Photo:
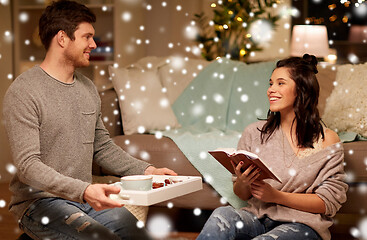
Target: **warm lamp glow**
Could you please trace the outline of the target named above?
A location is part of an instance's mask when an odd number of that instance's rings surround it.
[[[307,53],[321,58],[326,57],[329,53],[329,49],[327,31],[326,26],[318,25],[295,25],[293,28],[291,46],[291,55],[300,57]]]

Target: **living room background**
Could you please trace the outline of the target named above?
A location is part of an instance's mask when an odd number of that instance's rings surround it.
[[[122,67],[132,63],[145,56],[163,56],[174,55],[193,58],[201,58],[200,54],[194,54],[193,50],[196,44],[186,29],[191,23],[195,14],[203,12],[208,16],[212,16],[211,0],[169,0],[81,0],[99,12],[105,5],[114,9],[107,14],[113,14],[113,29],[112,36],[114,43],[113,49],[114,53],[113,62]],[[21,62],[20,58],[14,56],[14,48],[20,52],[30,52],[26,49],[34,47],[32,36],[26,39],[19,39],[20,33],[29,30],[27,23],[32,22],[38,22],[34,18],[49,1],[41,0],[26,1],[22,0],[1,0],[0,5],[0,11],[2,18],[1,31],[3,36],[0,40],[0,59],[1,63],[0,72],[1,78],[0,107],[2,111],[2,100],[7,89],[13,80],[26,69],[42,60],[43,49],[39,46],[36,54],[28,56],[26,60]],[[259,61],[279,58],[289,56],[290,22],[290,15],[283,17],[276,28],[271,44],[251,58],[251,61]],[[0,132],[1,160],[0,167],[0,181],[9,181],[14,170],[11,163],[10,149],[3,125],[0,125]],[[93,79],[98,87],[103,87],[108,79],[107,65],[97,61],[87,69],[80,69],[83,73]],[[290,8],[290,0],[284,0],[273,10],[278,11],[282,8]],[[99,20],[104,22],[104,14]],[[110,29],[111,26],[104,26]]]

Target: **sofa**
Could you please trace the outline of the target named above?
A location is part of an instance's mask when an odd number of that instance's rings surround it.
[[[110,77],[100,89],[102,117],[113,141],[124,150],[137,158],[144,159],[144,155],[150,157],[146,160],[157,167],[167,167],[176,171],[179,175],[196,176],[202,176],[172,139],[163,135],[159,137],[155,134],[144,129],[135,131],[125,130],[125,122],[130,125],[134,125],[140,114],[125,113],[121,107],[129,107],[121,104],[121,99],[127,96],[120,94],[116,87],[117,70],[121,68],[125,75],[133,80],[140,77],[126,71],[137,69],[145,74],[149,72],[154,75],[147,75],[143,77],[153,77],[162,85],[158,86],[166,96],[171,106],[190,84],[210,63],[200,59],[179,59],[171,57],[146,57],[133,64],[123,68],[118,66],[110,67]],[[331,229],[332,236],[347,236],[351,238],[351,229],[357,230],[361,220],[365,218],[367,207],[366,195],[367,179],[367,141],[357,141],[359,134],[347,136],[347,140],[343,143],[345,155],[345,169],[349,186],[348,199],[335,217],[335,223]],[[185,231],[199,231],[212,209],[228,204],[203,176],[203,189],[199,191],[160,203],[150,207],[149,212],[165,212],[177,221],[181,217],[174,216],[186,211],[186,218],[189,214],[193,220],[185,221],[189,224],[194,222],[197,227],[183,227]],[[320,86],[319,110],[323,117],[325,111],[334,112],[332,104],[328,102],[338,86],[336,81],[339,67],[325,64],[318,67],[319,71],[317,75]],[[98,166],[93,166],[93,172],[94,176],[109,176],[110,173]],[[200,209],[202,213],[202,220],[196,223],[198,217],[192,214],[193,209]],[[155,121],[153,115],[163,115],[152,111],[146,121]],[[174,128],[181,128],[180,123],[172,124],[161,131]],[[172,113],[159,117],[165,121],[171,117]],[[134,82],[125,80],[124,84],[129,86]],[[141,95],[131,94],[136,98],[143,97],[146,92]],[[132,119],[124,120],[124,114],[129,115]],[[345,67],[349,69],[355,67],[346,63]],[[334,107],[340,105],[341,98],[338,102],[334,103]],[[354,231],[354,238],[359,233]],[[359,67],[367,69],[366,65]],[[336,119],[331,113],[331,119]],[[334,130],[341,131],[333,126]],[[262,80],[267,81],[267,79],[257,79]],[[168,201],[170,204],[168,209]]]

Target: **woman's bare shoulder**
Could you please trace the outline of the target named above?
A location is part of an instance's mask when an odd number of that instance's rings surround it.
[[[326,128],[324,128],[324,137],[325,135],[323,142],[323,148],[325,148],[329,146],[337,143],[340,142],[340,139],[336,132],[333,131],[333,130]]]

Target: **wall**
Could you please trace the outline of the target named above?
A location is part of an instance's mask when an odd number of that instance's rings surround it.
[[[138,28],[145,25],[145,16],[146,10],[142,7],[143,3],[143,0],[123,0],[121,1],[115,1],[115,9],[114,16],[115,20],[114,24],[115,46],[115,58],[116,62],[121,66],[125,66],[132,63],[136,61],[145,55],[146,43],[137,44],[137,40],[141,40],[144,41],[144,32]]]
[[[283,15],[278,21],[274,31],[272,40],[269,44],[265,45],[263,51],[259,52],[256,52],[254,57],[250,57],[249,61],[262,61],[272,59],[279,59],[288,57],[290,53],[291,23],[291,19],[289,15]],[[284,13],[289,13],[289,9],[291,5],[291,0],[282,0],[283,4],[278,6],[277,8],[273,9],[273,11],[278,11]]]
[[[121,67],[135,62],[142,57],[147,56],[159,56],[178,55],[196,58],[200,58],[200,55],[195,55],[185,49],[195,47],[196,43],[185,35],[185,29],[193,19],[194,14],[203,12],[208,16],[212,16],[212,9],[209,5],[214,1],[210,0],[172,0],[168,1],[156,0],[146,0],[145,3],[141,0],[124,0],[120,1],[116,1],[115,22],[116,45],[115,47],[117,55],[116,61]],[[266,46],[262,52],[256,52],[255,56],[248,59],[251,61],[259,61],[283,58],[289,56],[290,22],[290,16],[280,19],[273,36],[273,40]],[[273,11],[282,11],[283,7],[290,7],[290,0],[284,0],[282,5],[280,5]],[[131,21],[126,21],[122,20],[122,14],[126,12],[131,13]],[[166,5],[162,6],[162,2],[166,2]],[[150,5],[150,10],[147,9],[147,5]],[[173,47],[168,47],[171,43]],[[140,30],[141,25],[144,29]],[[141,43],[137,44],[138,39]],[[149,41],[148,45],[145,41]],[[180,6],[179,10],[176,9]]]
[[[193,58],[197,58],[201,56],[196,56],[185,48],[192,48],[196,43],[188,37],[185,30],[187,26],[190,26],[190,23],[193,19],[194,14],[202,12],[204,7],[203,1],[185,1],[173,0],[168,2],[167,7],[162,7],[159,1],[153,1],[152,8],[158,10],[146,12],[146,27],[147,25],[146,35],[151,40],[152,45],[146,48],[146,56],[157,56],[180,55],[184,55]],[[173,47],[168,47],[170,43]]]
[[[11,31],[12,28],[11,23],[11,12],[10,3],[6,5],[2,3],[7,1],[3,1],[0,4],[0,14],[1,18],[0,31],[0,91],[0,129],[0,182],[6,182],[10,180],[11,175],[7,172],[5,168],[6,164],[11,163],[11,157],[10,150],[2,120],[2,104],[5,93],[12,81],[12,77],[11,79],[8,78],[8,74],[12,74],[13,65],[12,50],[12,44],[8,37],[4,36],[6,31]]]

